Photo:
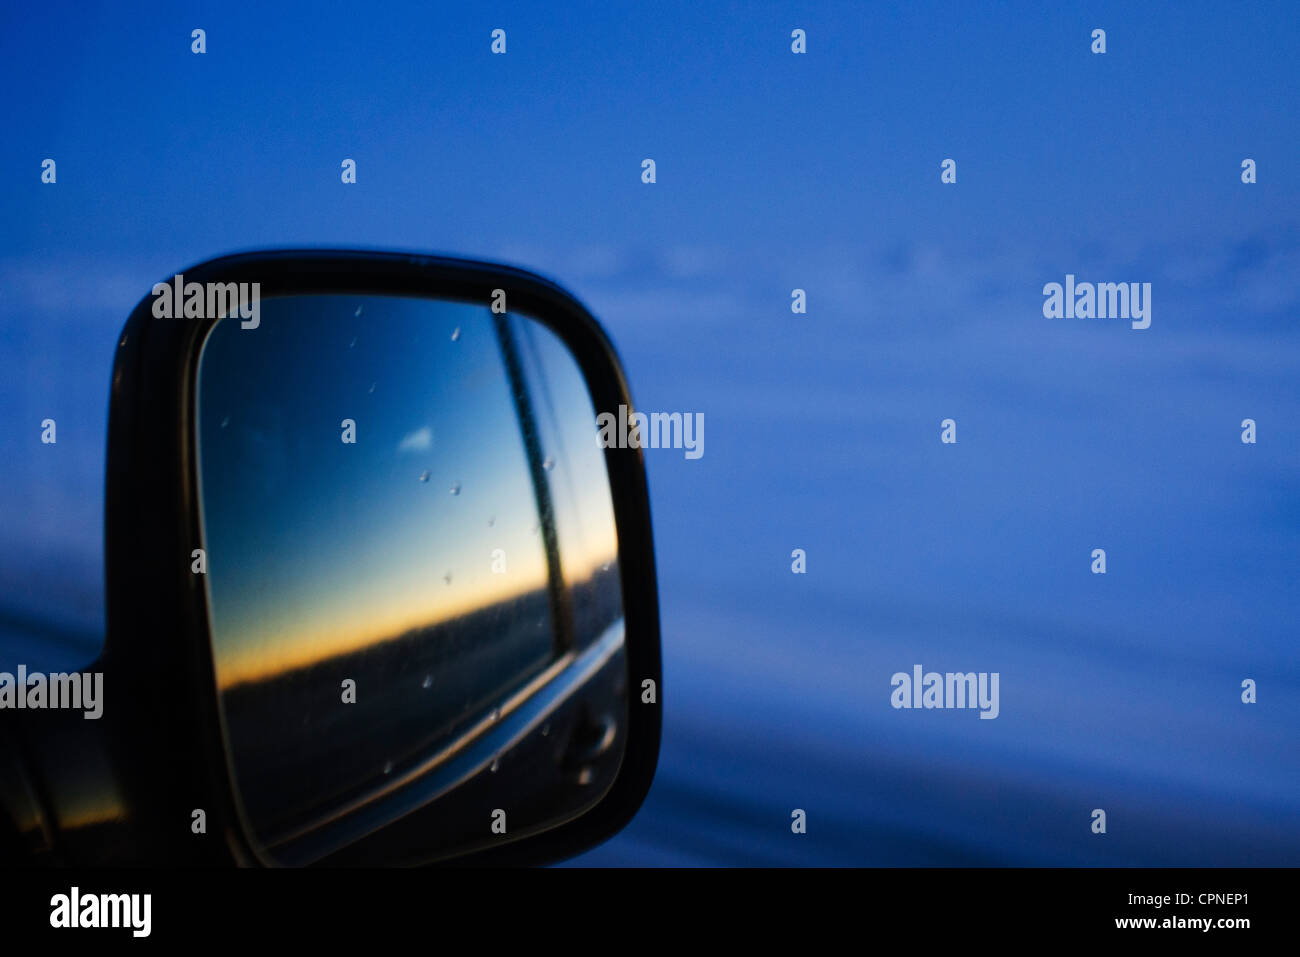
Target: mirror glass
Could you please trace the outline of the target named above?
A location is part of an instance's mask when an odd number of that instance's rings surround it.
[[[305,295],[264,299],[258,326],[244,329],[236,313],[215,323],[199,356],[195,411],[200,517],[213,663],[228,761],[246,831],[259,851],[273,862],[415,863],[461,853],[569,820],[596,804],[617,774],[625,738],[627,684],[617,540],[611,494],[593,403],[580,368],[562,340],[537,318],[494,314],[487,304],[385,296]]]

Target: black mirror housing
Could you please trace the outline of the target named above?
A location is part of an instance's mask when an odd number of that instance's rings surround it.
[[[112,806],[118,829],[115,863],[206,865],[270,863],[250,839],[233,778],[220,716],[205,579],[192,571],[190,557],[201,538],[195,407],[200,350],[217,318],[159,318],[152,293],[135,308],[120,337],[112,378],[108,453],[106,539],[108,634],[101,662],[110,701],[98,729],[108,772],[99,802]],[[633,408],[620,364],[598,323],[578,301],[550,281],[515,268],[471,261],[408,254],[340,251],[282,251],[228,256],[182,270],[186,283],[259,283],[261,298],[321,294],[399,296],[489,304],[495,290],[508,290],[510,307],[539,320],[564,343],[578,364],[598,413]],[[640,449],[609,447],[603,451],[611,491],[623,601],[628,687],[625,750],[616,777],[598,803],[570,821],[467,845],[467,850],[444,859],[457,864],[539,864],[561,859],[601,842],[623,827],[639,807],[653,778],[659,749],[662,697],[658,610],[648,494]],[[341,854],[325,863],[424,863],[390,856],[396,841],[378,841],[362,854]],[[199,810],[206,827],[195,833]]]

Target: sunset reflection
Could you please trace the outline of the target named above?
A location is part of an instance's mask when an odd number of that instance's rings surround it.
[[[392,297],[302,296],[263,300],[259,327],[245,330],[233,318],[216,323],[200,355],[197,392],[199,492],[211,639],[223,721],[244,808],[266,838],[356,800],[379,782],[397,778],[576,648],[606,632],[622,618],[616,534],[608,480],[586,381],[565,346],[543,326],[525,317],[495,318],[486,306]]]

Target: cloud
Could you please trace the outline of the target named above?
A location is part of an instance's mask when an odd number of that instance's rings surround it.
[[[431,449],[433,438],[431,427],[426,426],[404,436],[398,446],[398,452],[412,452],[427,451]]]

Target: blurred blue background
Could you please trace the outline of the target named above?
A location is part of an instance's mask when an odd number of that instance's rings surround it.
[[[554,276],[592,307],[618,345],[641,409],[705,413],[705,456],[648,450],[663,617],[665,726],[660,772],[643,810],[625,831],[578,864],[1300,864],[1300,587],[1300,125],[1300,18],[1293,3],[1159,5],[1142,13],[1125,4],[581,4],[233,5],[209,3],[10,5],[0,26],[4,142],[0,163],[0,661],[56,669],[93,658],[104,629],[102,514],[109,377],[117,332],[150,285],[203,258],[256,247],[323,245],[411,249],[500,259]],[[999,671],[1002,714],[891,709],[889,676],[919,663],[929,671]],[[1152,324],[1043,318],[1041,286],[1069,273],[1083,280],[1152,282]],[[808,315],[790,313],[791,289],[807,289]],[[1090,574],[1092,548],[1107,549],[1108,574]],[[940,420],[957,420],[958,444],[940,444]],[[58,445],[38,441],[45,417],[58,420]],[[1108,834],[1090,833],[1091,809],[1107,810]],[[507,55],[488,52],[495,27],[507,30]],[[807,30],[808,54],[790,53],[793,28]],[[1258,681],[1258,704],[1240,702],[1242,679]],[[958,161],[957,184],[939,183],[944,158]],[[1240,442],[1244,417],[1258,421],[1258,444]],[[791,574],[792,549],[807,550],[807,575]],[[189,52],[194,27],[207,30],[207,54]],[[357,184],[340,183],[342,159],[357,160]],[[1240,182],[1243,158],[1258,162],[1258,184]],[[793,808],[807,811],[807,835],[790,833]],[[40,183],[44,158],[57,160],[57,184]],[[1089,52],[1096,27],[1107,30],[1107,54]],[[645,157],[657,161],[657,184],[640,182]]]

